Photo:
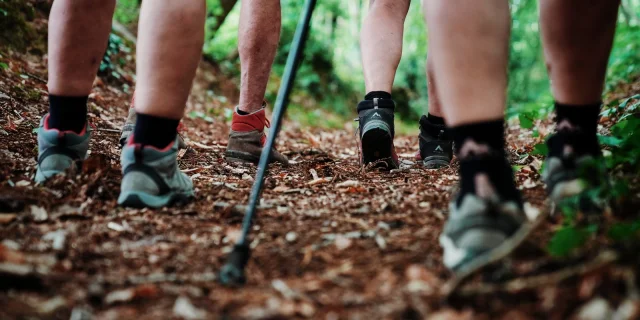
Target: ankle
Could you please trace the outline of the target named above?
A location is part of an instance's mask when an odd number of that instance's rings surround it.
[[[391,100],[392,98],[391,93],[384,91],[371,91],[365,95],[364,100],[373,100],[376,98],[380,99]]]
[[[602,102],[597,102],[592,104],[578,105],[574,105],[564,104],[556,101],[555,104],[557,131],[565,129],[579,132],[591,136],[595,136],[597,133],[597,128]]]
[[[177,129],[181,119],[173,119],[138,113],[137,116],[133,136],[133,142],[137,144],[147,145],[159,149],[164,149],[175,141],[177,134]]]
[[[504,156],[505,152],[504,119],[480,122],[456,126],[451,128],[454,142],[457,146],[457,156],[462,159],[466,157],[485,150],[490,153]]]
[[[79,134],[83,131],[86,125],[87,107],[88,96],[80,96],[76,97],[68,96],[61,96],[49,94],[49,115],[47,124],[49,128],[56,129],[62,131],[72,131]]]

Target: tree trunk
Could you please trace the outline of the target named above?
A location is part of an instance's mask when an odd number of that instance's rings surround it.
[[[238,0],[219,0],[222,11],[216,14],[209,15],[210,18],[214,18],[216,22],[214,26],[212,27],[211,32],[211,37],[214,38],[216,33],[220,28],[229,14],[233,9]]]

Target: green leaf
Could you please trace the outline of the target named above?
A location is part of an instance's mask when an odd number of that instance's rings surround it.
[[[568,255],[576,249],[584,245],[590,236],[597,231],[597,226],[592,225],[586,228],[582,228],[571,226],[566,226],[556,231],[549,244],[547,249],[551,255],[559,257]]]
[[[604,145],[614,147],[620,147],[622,144],[623,142],[624,141],[620,139],[612,136],[606,136],[598,135],[599,142]]]
[[[539,155],[546,156],[548,153],[548,148],[546,144],[544,143],[540,143],[535,145],[532,151],[532,155]]]
[[[611,226],[608,231],[608,236],[612,239],[616,241],[624,241],[631,240],[636,237],[640,235],[640,219],[630,223],[617,223]]]
[[[533,120],[530,118],[525,114],[521,114],[517,117],[519,118],[521,128],[525,129],[529,129],[533,128]]]
[[[0,63],[0,69],[5,70],[3,69],[8,69],[9,67],[9,65],[5,63],[1,62]]]

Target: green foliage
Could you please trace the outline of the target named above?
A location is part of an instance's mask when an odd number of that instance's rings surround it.
[[[361,25],[368,12],[368,1],[351,1],[327,0],[318,2],[312,22],[312,31],[306,48],[304,61],[299,71],[291,107],[309,111],[319,109],[339,115],[347,121],[355,112],[355,105],[364,93],[364,80],[360,58],[359,37]],[[519,117],[524,128],[532,128],[535,120],[546,116],[552,109],[553,103],[542,50],[538,18],[537,0],[512,0],[511,4],[512,24],[510,51],[507,117]],[[403,55],[395,78],[393,94],[400,119],[415,123],[421,113],[425,113],[429,100],[425,72],[428,40],[420,1],[412,1],[405,23]],[[237,47],[240,4],[238,3],[219,27],[223,8],[220,0],[207,0],[208,8],[204,49],[205,55],[219,65],[224,72],[239,79],[240,66]],[[608,72],[608,88],[640,72],[640,19],[630,14],[640,11],[640,1],[626,1],[627,13],[623,13],[619,22]],[[282,28],[280,45],[267,89],[267,100],[271,101],[275,99],[291,42],[304,1],[282,0]],[[116,12],[116,19],[124,23],[134,22],[138,13],[138,0],[119,0]]]
[[[628,223],[617,223],[610,227],[608,231],[608,236],[612,239],[619,242],[632,240],[636,240],[640,235],[640,220],[636,220]]]
[[[125,25],[128,25],[138,20],[140,0],[118,0],[116,8],[114,15],[114,19],[119,22]]]
[[[122,66],[127,62],[118,57],[122,53],[127,53],[131,50],[127,47],[119,36],[113,33],[110,33],[109,40],[106,52],[101,62],[99,69],[99,73],[102,75],[106,75],[112,77],[116,79],[120,79],[122,77],[118,71],[118,66]]]
[[[578,248],[584,245],[591,236],[597,232],[597,225],[591,225],[584,228],[573,226],[564,226],[556,231],[547,248],[550,254],[554,256],[565,256],[571,253]]]

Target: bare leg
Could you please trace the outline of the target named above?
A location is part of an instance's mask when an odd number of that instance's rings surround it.
[[[267,84],[279,42],[281,25],[281,15],[280,0],[256,1],[247,0],[242,2],[239,33],[239,51],[241,62],[241,81],[239,109],[247,113],[252,113],[261,109],[263,102]]]
[[[53,4],[50,15],[48,41],[49,72],[48,87],[51,94],[63,96],[87,96],[91,91],[93,82],[106,48],[115,6],[115,0],[92,1],[88,0],[55,0]]]
[[[434,116],[440,117],[444,117],[439,97],[437,93],[435,75],[433,69],[433,58],[428,54],[427,63],[427,70],[426,70],[428,85],[428,97],[429,95],[428,104],[428,113]]]
[[[141,13],[137,55],[138,64],[137,68],[138,84],[136,90],[135,110],[139,113],[174,119],[182,118],[185,106],[201,54],[204,37],[204,24],[206,9],[204,0],[184,0],[180,1],[166,0],[143,1]]]
[[[591,104],[601,102],[607,64],[613,41],[619,4],[619,0],[594,0],[586,2],[577,0],[556,1],[552,0],[542,0],[540,3],[541,27],[544,50],[555,99],[562,104],[575,105]]]
[[[367,92],[378,91],[391,92],[397,68],[401,59],[402,51],[404,23],[409,7],[411,1],[403,0],[370,0],[370,10],[366,18],[362,29],[360,41],[361,47],[366,89]]]
[[[453,126],[489,120],[503,119],[506,97],[509,30],[510,23],[508,2],[504,0],[472,1],[454,0],[430,0],[425,2],[426,17],[430,32],[430,48],[433,60],[433,72],[439,83],[444,84],[437,87],[438,96],[445,107],[444,114],[448,125]]]

